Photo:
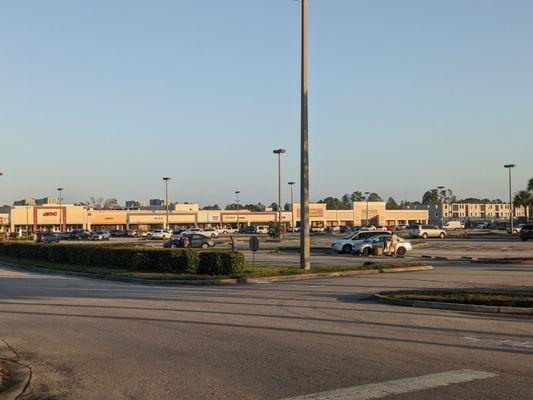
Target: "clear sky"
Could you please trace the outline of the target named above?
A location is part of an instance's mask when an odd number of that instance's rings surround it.
[[[299,3],[291,0],[93,0],[3,1],[0,6],[0,172],[0,205],[24,197],[55,195],[57,186],[64,186],[66,202],[85,201],[91,196],[123,200],[162,197],[162,176],[171,176],[171,200],[225,205],[239,188],[243,201],[269,203],[276,199],[276,161],[271,149],[284,146],[283,181],[299,180]],[[367,0],[309,0],[311,200],[358,190],[375,192],[400,199],[420,199],[425,190],[443,184],[460,196],[506,197],[507,176],[502,164],[514,161],[516,189],[533,176],[533,4],[532,0]]]

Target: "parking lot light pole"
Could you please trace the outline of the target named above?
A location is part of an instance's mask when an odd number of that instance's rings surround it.
[[[169,210],[168,191],[168,181],[172,178],[168,177],[163,177],[163,179],[165,183],[165,200],[166,220],[166,224],[165,229],[169,229]]]
[[[443,227],[444,223],[444,198],[442,195],[444,192],[445,187],[443,186],[438,186],[437,188],[438,198],[440,201],[440,205],[441,209],[440,212],[440,216],[441,228]]]
[[[366,225],[367,227],[371,226],[369,224],[369,198],[370,192],[366,192],[364,193],[366,196]]]
[[[282,219],[281,198],[281,154],[285,153],[287,151],[284,149],[279,149],[273,150],[273,154],[277,154],[278,162],[278,221],[281,228]]]
[[[62,231],[62,193],[64,189],[63,187],[56,188],[59,193],[59,229],[61,233]]]
[[[512,235],[513,231],[513,226],[514,222],[513,217],[514,217],[513,212],[512,191],[512,174],[511,170],[517,165],[513,164],[507,164],[503,167],[508,169],[508,175],[509,183],[508,181],[509,187],[509,201],[510,213],[509,217],[510,225],[510,232]]]
[[[309,167],[308,134],[308,59],[307,36],[307,0],[301,0],[301,155],[300,178],[300,255],[300,268],[306,270],[311,270],[310,249],[310,233],[309,229],[310,225],[309,212]]]
[[[293,185],[296,183],[293,181],[291,181],[287,183],[290,187],[291,203],[290,209],[291,213],[291,232],[294,233],[294,227],[295,225],[293,207],[294,202],[293,199]]]
[[[239,197],[240,191],[235,191],[236,197],[237,215],[237,234],[238,232],[240,227],[239,214]]]

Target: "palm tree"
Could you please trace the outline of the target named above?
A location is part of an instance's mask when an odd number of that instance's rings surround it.
[[[529,191],[525,190],[521,190],[515,194],[513,201],[513,205],[516,207],[524,207],[526,214],[526,220],[529,220],[529,209],[533,204],[533,196]]]
[[[533,192],[533,178],[532,178],[531,179],[530,178],[528,182],[527,189],[528,191]]]

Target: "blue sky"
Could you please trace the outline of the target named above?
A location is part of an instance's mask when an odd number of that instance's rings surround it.
[[[24,197],[55,195],[56,187],[64,186],[66,201],[83,201],[92,196],[145,199],[162,196],[162,176],[172,176],[171,200],[226,204],[238,188],[244,202],[276,200],[276,161],[271,149],[286,147],[283,163],[284,181],[299,179],[299,3],[290,0],[116,1],[36,0],[0,4],[0,133],[2,150],[0,160],[0,204]],[[311,200],[356,190],[373,191],[400,199],[419,199],[426,189],[444,184],[460,196],[506,197],[507,176],[502,164],[514,161],[516,189],[533,176],[533,3],[529,0],[496,1],[492,0],[402,1],[309,0]]]

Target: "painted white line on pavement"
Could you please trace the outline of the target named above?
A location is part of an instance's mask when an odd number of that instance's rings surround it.
[[[365,400],[381,398],[391,395],[397,394],[401,394],[439,387],[446,386],[452,384],[468,382],[470,381],[495,377],[496,375],[488,372],[466,369],[426,375],[415,377],[382,382],[357,386],[307,395],[292,397],[284,400]]]

